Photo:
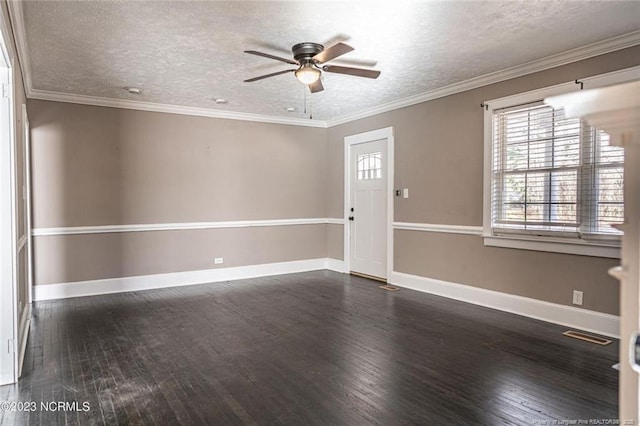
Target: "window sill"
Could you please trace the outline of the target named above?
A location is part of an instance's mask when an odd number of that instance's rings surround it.
[[[620,247],[616,246],[592,243],[588,243],[580,240],[576,241],[572,241],[553,239],[518,236],[484,236],[484,245],[487,246],[549,252],[598,257],[620,259]]]

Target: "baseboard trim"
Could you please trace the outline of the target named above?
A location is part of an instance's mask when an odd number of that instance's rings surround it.
[[[345,272],[345,261],[329,258],[313,259],[235,267],[170,273],[34,286],[34,300],[39,301],[98,295],[228,281],[325,269],[341,273]],[[610,337],[619,338],[620,320],[618,316],[538,300],[446,281],[397,272],[392,272],[387,282],[394,285],[487,307]],[[25,338],[21,341],[20,366],[22,365],[30,315],[30,305],[23,313],[20,324],[20,334]]]
[[[331,258],[327,258],[326,261],[327,266],[326,269],[337,272],[343,273],[347,272],[345,270],[345,265],[344,261],[336,259]]]
[[[34,300],[38,301],[97,295],[191,285],[260,277],[317,270],[329,269],[329,263],[327,258],[312,259],[235,267],[168,273],[127,277],[42,285],[34,286],[35,296]]]
[[[610,337],[619,338],[620,318],[617,316],[534,299],[441,280],[397,272],[392,272],[389,282],[398,286],[466,302],[548,322],[566,326]]]
[[[23,310],[20,321],[18,333],[19,333],[19,342],[20,346],[19,350],[18,371],[18,377],[20,377],[22,372],[23,364],[26,351],[28,336],[30,328],[31,316],[31,304],[27,304]]]

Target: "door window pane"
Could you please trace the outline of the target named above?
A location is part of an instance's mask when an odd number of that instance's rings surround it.
[[[382,157],[382,153],[380,152],[373,153],[361,154],[357,156],[357,180],[363,180],[378,179],[382,178],[382,165],[381,161]]]

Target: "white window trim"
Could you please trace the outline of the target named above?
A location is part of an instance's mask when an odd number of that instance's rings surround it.
[[[548,97],[579,91],[581,87],[588,88],[593,88],[633,81],[640,80],[640,66],[622,70],[565,83],[484,102],[484,165],[483,188],[483,229],[484,245],[489,246],[560,253],[610,258],[620,258],[620,244],[607,244],[598,242],[547,237],[529,236],[524,234],[512,235],[494,235],[491,225],[491,178],[493,143],[493,118],[495,110],[542,100]]]

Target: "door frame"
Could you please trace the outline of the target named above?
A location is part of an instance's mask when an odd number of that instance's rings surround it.
[[[5,17],[0,14],[0,70],[2,74],[2,84],[6,84],[5,95],[0,95],[0,127],[7,130],[0,133],[0,267],[0,385],[17,382],[18,372],[18,351],[16,347],[18,331],[17,305],[18,297],[17,269],[16,265],[17,257],[16,196],[16,166],[15,113],[14,109],[15,89],[13,82],[14,60],[13,52],[9,48],[9,42],[12,38]]]
[[[33,254],[32,225],[31,173],[31,151],[30,124],[28,118],[27,108],[26,103],[22,105],[23,148],[24,156],[24,177],[25,205],[26,223],[25,230],[27,257],[27,284],[28,288],[27,297],[27,302],[30,306],[33,301],[33,286],[34,282],[33,271]]]
[[[352,169],[350,159],[352,146],[364,143],[385,139],[387,148],[386,157],[387,185],[387,195],[386,200],[387,208],[386,231],[387,229],[386,260],[386,279],[389,280],[393,271],[393,249],[394,245],[393,234],[394,204],[394,137],[393,126],[352,135],[344,137],[344,248],[344,273],[350,273],[350,253],[351,227],[348,218],[350,215],[350,199],[351,181],[350,183]]]

